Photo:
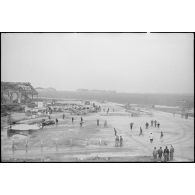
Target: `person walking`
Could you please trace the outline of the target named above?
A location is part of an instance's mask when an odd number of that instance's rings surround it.
[[[160,160],[161,162],[163,153],[162,147],[160,147],[160,149],[158,151],[158,157]]]
[[[157,156],[158,152],[156,149],[156,147],[154,147],[153,153],[153,157],[155,161],[157,160]]]
[[[140,126],[140,131],[139,136],[144,134],[143,133],[143,132],[141,127]]]
[[[117,131],[114,127],[114,133],[116,137],[117,135]]]
[[[120,147],[124,146],[123,145],[123,139],[121,135],[120,137],[120,141],[119,139],[120,143]]]
[[[170,153],[170,160],[173,160],[174,154],[174,149],[172,145],[171,144]]]
[[[74,117],[72,117],[72,125],[74,122]]]
[[[63,114],[62,118],[65,119],[65,114]]]

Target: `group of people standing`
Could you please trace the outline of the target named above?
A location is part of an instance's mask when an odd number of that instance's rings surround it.
[[[163,159],[165,163],[166,162],[173,160],[174,154],[174,147],[171,145],[170,149],[168,149],[167,145],[163,151],[162,147],[161,147],[157,150],[155,146],[153,152],[153,157],[156,162],[158,160],[163,161]]]
[[[104,123],[104,128],[108,127],[107,126],[107,120],[105,120]],[[97,120],[97,126],[101,125],[100,124],[100,120],[98,118]]]
[[[152,126],[157,127],[159,128],[160,127],[160,123],[159,122],[155,120],[151,120],[151,127],[154,127]]]

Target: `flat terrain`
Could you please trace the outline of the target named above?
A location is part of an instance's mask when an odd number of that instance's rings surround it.
[[[174,117],[171,113],[160,112],[153,110],[144,110],[151,113],[153,115],[142,114],[138,117],[130,117],[130,115],[124,108],[117,104],[113,103],[107,103],[101,105],[104,109],[110,108],[109,114],[102,112],[86,115],[83,116],[84,122],[83,127],[79,128],[80,116],[74,116],[75,120],[72,125],[71,118],[73,116],[67,113],[65,119],[62,119],[62,113],[56,113],[52,114],[52,118],[58,118],[60,124],[47,127],[37,131],[32,134],[27,136],[19,135],[15,135],[11,137],[7,137],[7,130],[6,117],[1,117],[1,157],[2,161],[24,161],[29,162],[38,161],[53,161],[80,162],[84,161],[93,162],[128,161],[152,162],[152,151],[155,146],[158,148],[173,145],[175,149],[174,161],[194,161],[194,118],[184,119],[177,115]],[[117,130],[119,135],[122,135],[124,142],[122,147],[115,147],[115,138],[113,128]],[[160,122],[160,128],[149,127],[149,129],[145,129],[145,123],[152,120],[156,120]],[[155,141],[151,144],[149,141],[149,135],[152,131]],[[14,153],[12,151],[12,140],[14,139],[16,149]],[[144,136],[139,136],[139,129],[141,125]],[[164,134],[164,138],[160,140],[160,131],[162,130]],[[106,119],[109,126],[105,129],[103,125]],[[130,122],[134,123],[132,132],[129,127]],[[28,139],[28,151],[25,150],[25,143]],[[100,125],[98,128],[96,119],[100,119]]]

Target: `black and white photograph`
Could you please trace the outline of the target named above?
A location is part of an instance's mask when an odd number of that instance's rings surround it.
[[[194,162],[194,33],[75,33],[1,33],[1,162],[7,162]]]

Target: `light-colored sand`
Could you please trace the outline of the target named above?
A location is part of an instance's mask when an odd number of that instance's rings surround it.
[[[102,158],[104,162],[109,159],[119,161],[119,159],[133,161],[136,159],[139,161],[139,156],[151,157],[153,148],[156,146],[156,148],[173,145],[175,149],[175,161],[194,161],[194,119],[183,119],[177,116],[175,117],[171,114],[149,110],[145,110],[153,113],[153,116],[145,115],[138,117],[130,117],[128,113],[119,105],[112,103],[101,104],[104,109],[110,108],[110,112],[107,116],[106,112],[97,113],[83,116],[84,124],[82,128],[79,127],[80,116],[75,116],[76,119],[73,125],[71,122],[71,116],[67,114],[65,120],[62,119],[62,114],[53,114],[52,117],[59,119],[59,125],[50,126],[43,129],[28,136],[29,146],[27,154],[25,151],[25,139],[17,140],[16,146],[16,150],[13,155],[11,148],[12,138],[7,138],[6,128],[1,127],[1,144],[2,160],[6,161],[30,159],[31,160],[40,161],[40,159],[48,161],[88,161],[95,161]],[[123,135],[124,142],[123,147],[114,147],[114,140],[115,138],[113,128],[117,129],[119,135]],[[144,125],[148,120],[149,124],[152,119],[160,122],[160,129],[152,127],[146,130]],[[149,135],[152,131],[155,141],[151,144],[149,141]],[[139,129],[141,125],[144,135],[139,137]],[[132,132],[129,127],[130,122],[135,123]],[[104,129],[103,124],[106,119],[108,123],[108,127]],[[163,140],[160,140],[160,131],[162,130],[164,134]],[[100,125],[98,128],[95,121],[100,118]],[[41,148],[41,140],[43,143],[43,148]]]

